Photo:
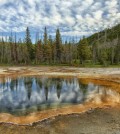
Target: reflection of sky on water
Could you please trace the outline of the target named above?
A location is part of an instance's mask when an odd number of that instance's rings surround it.
[[[49,107],[54,104],[54,105],[59,106],[65,103],[81,103],[92,98],[96,95],[98,94],[103,95],[117,95],[110,90],[105,90],[105,88],[104,87],[100,87],[91,83],[90,83],[87,85],[82,84],[78,79],[74,78],[67,79],[61,78],[41,78],[35,77],[37,78],[31,77],[19,77],[19,78],[12,80],[10,79],[12,78],[6,78],[5,81],[0,83],[0,112],[4,112],[4,111],[8,112],[17,110],[18,109],[26,110],[27,109],[32,107],[33,105],[35,109],[36,109],[44,104],[44,106]]]

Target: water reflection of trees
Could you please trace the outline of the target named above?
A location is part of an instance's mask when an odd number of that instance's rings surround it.
[[[28,77],[23,79],[25,80],[23,81],[25,86],[26,91],[27,89],[27,95],[29,100],[31,96],[31,93],[32,89],[31,91],[32,84],[33,80],[32,82],[33,79],[32,79]]]
[[[58,80],[56,88],[57,92],[57,97],[60,98],[61,91],[62,85],[63,84],[59,81]]]
[[[19,84],[19,88],[22,84],[24,88],[27,92],[27,96],[30,101],[31,93],[32,95],[32,91],[36,90],[37,93],[40,94],[40,90],[44,90],[44,92],[46,100],[48,100],[48,98],[49,92],[50,92],[54,93],[55,91],[56,89],[56,94],[58,99],[59,99],[62,92],[66,92],[64,90],[66,86],[68,89],[66,90],[70,90],[69,88],[71,88],[71,89],[75,94],[76,92],[76,98],[77,96],[78,91],[75,90],[76,86],[77,88],[77,83],[79,87],[79,93],[80,91],[82,95],[83,94],[84,98],[86,94],[87,94],[88,90],[88,85],[86,84],[82,84],[79,80],[79,82],[73,78],[69,79],[57,78],[46,78],[44,81],[40,78],[32,78],[28,77],[22,78],[22,77],[17,79],[11,80],[9,84],[10,88],[11,91],[15,89],[18,90],[18,86]],[[2,84],[2,88],[6,87],[5,86],[3,82]],[[8,82],[6,82],[6,86],[8,89]],[[34,81],[34,87],[32,87],[33,83]],[[99,86],[97,91],[99,92]],[[54,89],[54,92],[53,91]],[[66,95],[67,97],[67,94]]]
[[[43,79],[39,78],[35,78],[25,77],[24,78],[20,77],[21,78],[11,80],[9,83],[9,86],[11,91],[14,91],[14,89],[18,90],[18,86],[20,89],[20,86],[25,89],[27,94],[27,98],[30,100],[32,94],[32,90],[36,90],[37,93],[40,94],[40,90],[44,90],[44,92],[46,100],[48,100],[49,91],[50,92],[52,92],[54,94],[56,91],[57,98],[60,99],[61,93],[61,92],[65,92],[64,89],[66,89],[66,91],[71,89],[72,91],[77,92],[73,90],[76,88],[76,83],[74,78],[67,79],[59,78],[45,78],[44,82]],[[79,82],[79,86],[81,91],[82,91],[84,95],[86,92],[87,85],[84,85]],[[7,82],[5,83],[0,83],[2,84],[2,88],[4,88],[6,83],[7,90],[8,88],[8,82],[6,81]],[[33,87],[32,88],[33,83],[33,81],[35,86]],[[66,86],[67,88],[67,89],[65,88]],[[66,95],[67,97],[67,94]]]
[[[87,84],[89,85],[81,83],[77,78],[68,78],[70,79],[62,78],[55,78],[29,77],[20,77],[16,79],[6,78],[3,83],[0,83],[0,89],[1,87],[0,94],[0,107],[1,107],[0,111],[6,109],[13,109],[13,110],[18,108],[21,109],[23,108],[26,109],[34,105],[36,110],[41,109],[42,109],[42,105],[45,104],[48,109],[49,106],[50,108],[52,104],[55,103],[60,106],[61,104],[66,103],[79,103],[83,102],[87,99],[91,97],[93,97],[93,98],[98,95],[100,95],[104,98],[109,95],[112,96],[113,92],[111,95],[105,87],[95,86],[95,85],[91,83]]]
[[[80,80],[79,83],[79,85],[80,89],[84,95],[86,95],[88,86],[87,84],[83,84]]]

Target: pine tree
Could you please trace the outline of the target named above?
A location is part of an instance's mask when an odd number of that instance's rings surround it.
[[[100,63],[105,66],[107,66],[107,61],[108,57],[107,50],[105,49],[101,49],[100,54]]]
[[[10,58],[12,64],[14,60],[14,50],[13,39],[13,35],[11,31],[11,36],[9,38],[10,50]]]
[[[2,34],[1,44],[1,48],[0,51],[1,49],[0,55],[1,53],[1,63],[4,62],[4,61],[5,57],[4,59],[5,51],[5,46],[4,48],[5,44],[4,39],[3,40],[3,36]]]
[[[36,45],[36,64],[37,64],[41,63],[43,59],[43,55],[42,42],[43,41],[39,40]]]
[[[48,47],[48,39],[47,34],[47,30],[46,26],[44,30],[44,34],[43,45],[44,43],[43,48],[43,54],[44,62],[47,62],[48,58],[48,52],[47,54],[48,49],[47,51]]]
[[[31,39],[30,31],[28,27],[27,26],[26,32],[25,43],[27,47],[27,52],[29,57],[27,58],[29,58],[27,62],[30,62],[34,57],[34,53]]]
[[[117,42],[116,50],[115,59],[115,63],[118,64],[120,63],[120,37]]]
[[[14,55],[15,61],[15,63],[18,63],[18,57],[17,48],[17,44],[16,33],[15,34],[15,42],[14,47],[14,51],[15,55],[14,53],[15,57]]]
[[[84,37],[83,38],[79,43],[78,48],[78,52],[81,65],[82,63],[83,65],[84,61],[89,59],[91,55],[91,53],[90,49],[88,45],[87,39]]]
[[[47,32],[47,28],[45,26],[44,33],[44,45],[47,45],[48,41]]]
[[[55,45],[56,47],[56,62],[61,63],[61,59],[62,49],[62,44],[60,30],[58,29],[57,28],[56,33]]]

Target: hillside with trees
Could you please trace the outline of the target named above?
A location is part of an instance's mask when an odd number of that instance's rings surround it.
[[[90,45],[91,45],[92,55],[92,59],[93,63],[97,64],[95,63],[99,62],[101,64],[108,65],[106,64],[111,64],[111,65],[115,64],[119,64],[120,62],[120,24],[118,25],[108,29],[106,29],[103,31],[96,33],[93,35],[87,38],[89,46]]]
[[[120,64],[120,24],[116,26],[109,29],[105,29],[105,30],[94,34],[89,37],[83,37],[80,41],[76,43],[74,38],[70,39],[70,41],[63,41],[62,38],[61,34],[59,29],[56,30],[56,34],[54,39],[52,36],[48,35],[47,29],[45,26],[44,33],[44,38],[42,39],[39,38],[39,33],[36,33],[36,40],[35,44],[32,43],[31,34],[29,29],[27,26],[26,33],[24,40],[21,39],[17,40],[17,36],[16,32],[14,35],[12,32],[8,40],[6,37],[6,39],[2,37],[0,41],[0,64],[17,65],[32,65],[30,64],[37,65],[45,64],[50,65],[79,65],[91,64],[94,65],[101,65],[105,66],[110,65],[116,65]]]

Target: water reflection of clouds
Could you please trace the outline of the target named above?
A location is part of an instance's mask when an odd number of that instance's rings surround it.
[[[116,96],[120,96],[115,92],[111,90],[106,90],[105,87],[101,87],[93,84],[94,83],[90,83],[87,85],[82,84],[78,79],[74,78],[69,79],[55,78],[35,78],[19,77],[19,78],[12,80],[10,79],[12,78],[6,78],[5,81],[6,82],[0,83],[0,111],[5,111],[9,112],[9,110],[24,109],[34,106],[34,107],[36,110],[38,106],[40,107],[44,105],[45,108],[54,104],[58,106],[63,104],[64,103],[81,103],[84,101],[89,101],[93,100],[93,98],[99,97],[100,100],[100,96],[112,96],[113,99],[115,95]]]

